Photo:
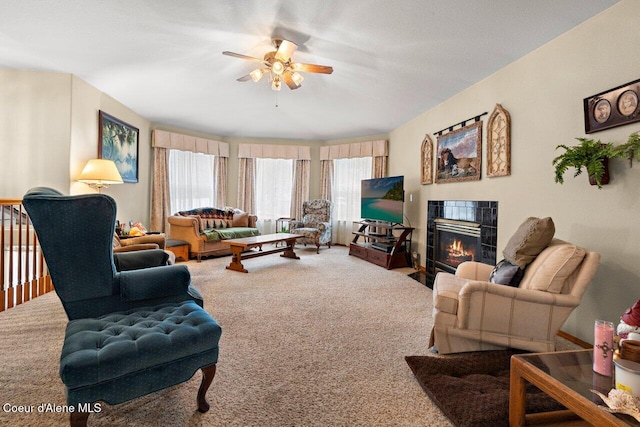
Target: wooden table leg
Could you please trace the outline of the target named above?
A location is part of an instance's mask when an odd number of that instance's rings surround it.
[[[512,427],[525,425],[526,401],[526,396],[525,381],[522,377],[519,368],[519,361],[511,358],[510,379],[509,408],[509,426]]]
[[[230,249],[232,253],[232,259],[230,264],[225,268],[245,273],[248,273],[248,270],[246,270],[241,262],[241,257],[243,249],[241,246],[235,246],[231,245]]]
[[[287,246],[286,247],[281,257],[283,257],[295,259],[301,259],[295,254],[294,250],[296,238],[293,239],[288,239],[285,241]]]

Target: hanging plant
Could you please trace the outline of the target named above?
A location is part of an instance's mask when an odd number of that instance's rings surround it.
[[[575,168],[574,178],[583,173],[583,168],[587,170],[588,175],[592,185],[596,185],[600,188],[609,181],[608,168],[608,159],[623,156],[623,152],[615,148],[612,143],[603,143],[598,140],[583,138],[575,138],[581,143],[576,146],[567,146],[563,144],[558,145],[555,149],[562,148],[566,151],[552,160],[555,167],[555,182],[561,184],[565,183],[563,177],[566,171],[571,167]]]
[[[627,142],[615,148],[616,153],[617,157],[626,158],[629,160],[629,167],[632,167],[632,163],[634,158],[640,161],[640,133],[636,132],[630,135]]]

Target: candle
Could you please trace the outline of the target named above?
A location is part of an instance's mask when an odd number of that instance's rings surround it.
[[[594,345],[593,366],[593,370],[601,375],[610,376],[612,375],[613,343],[614,323],[602,320],[596,320],[594,330]]]

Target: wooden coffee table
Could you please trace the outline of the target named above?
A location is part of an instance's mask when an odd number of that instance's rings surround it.
[[[296,239],[301,238],[301,235],[284,233],[270,234],[243,238],[224,240],[223,242],[230,245],[232,256],[231,263],[225,268],[241,272],[248,273],[241,262],[242,260],[276,253],[283,252],[282,257],[296,259],[300,258],[295,254],[294,249]],[[286,246],[269,250],[263,251],[261,247],[265,244],[279,243],[284,242]],[[259,252],[252,252],[243,254],[243,252],[255,247],[259,247]]]
[[[639,425],[632,417],[625,415],[615,415],[608,412],[598,405],[605,405],[598,396],[590,391],[594,389],[606,395],[614,386],[613,378],[603,376],[593,372],[593,350],[587,349],[555,352],[515,355],[511,357],[509,409],[509,426],[518,426],[534,424],[560,425],[563,421],[570,425],[617,426]],[[569,410],[526,415],[526,382],[530,382]],[[578,417],[578,423],[574,420]]]

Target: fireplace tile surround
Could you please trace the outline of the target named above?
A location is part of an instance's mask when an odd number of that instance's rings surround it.
[[[443,200],[429,200],[427,214],[427,237],[426,260],[426,285],[432,289],[436,273],[435,259],[435,241],[436,237],[435,222],[437,218],[479,223],[481,227],[481,258],[477,260],[492,265],[496,265],[497,240],[498,201]]]

